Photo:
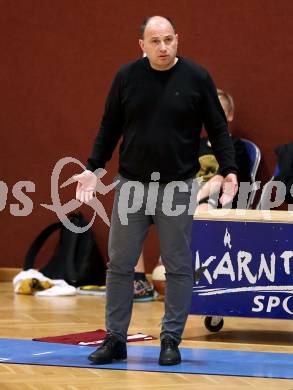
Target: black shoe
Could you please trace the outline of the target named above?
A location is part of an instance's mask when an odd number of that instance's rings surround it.
[[[161,344],[161,350],[159,358],[159,365],[175,365],[180,363],[181,362],[181,358],[180,351],[179,352],[178,346],[175,340],[170,337],[166,337],[162,339]]]
[[[114,360],[122,360],[127,358],[127,353],[126,342],[122,342],[113,335],[107,335],[102,345],[98,349],[88,356],[88,359],[96,364],[106,364],[110,363]]]

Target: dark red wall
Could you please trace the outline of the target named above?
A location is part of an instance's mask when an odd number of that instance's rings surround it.
[[[180,44],[180,54],[193,59],[209,69],[218,87],[228,90],[234,96],[237,109],[233,129],[239,136],[246,137],[258,144],[263,154],[259,177],[264,181],[271,175],[275,162],[274,147],[292,140],[293,109],[292,105],[293,57],[293,2],[289,0],[218,0],[192,1],[182,0],[178,2],[139,0],[114,1],[98,0],[20,0],[16,1],[2,0],[0,4],[0,39],[1,69],[0,73],[1,179],[8,185],[9,194],[6,206],[1,212],[1,245],[0,266],[21,266],[25,252],[35,235],[44,227],[58,218],[54,213],[40,206],[41,203],[50,203],[50,175],[57,160],[65,156],[71,156],[85,162],[90,150],[103,110],[104,101],[113,76],[119,65],[141,56],[138,46],[138,31],[141,20],[147,15],[158,14],[168,15],[176,21]],[[29,216],[21,217],[11,216],[10,205],[17,202],[12,195],[12,187],[18,180],[29,180],[35,183],[35,192],[29,195],[33,202],[33,211]],[[146,245],[146,255],[149,271],[159,253],[157,236],[152,230]],[[108,229],[97,217],[95,227],[100,246],[106,258]],[[117,151],[115,157],[107,167],[109,173],[106,181],[110,182],[117,170]],[[63,202],[72,199],[75,190],[73,186],[59,192]],[[43,262],[54,248],[55,237],[42,252]],[[64,169],[63,180],[80,169],[73,165]],[[102,199],[109,215],[111,210],[112,196]],[[82,209],[89,218],[92,211],[84,205]]]

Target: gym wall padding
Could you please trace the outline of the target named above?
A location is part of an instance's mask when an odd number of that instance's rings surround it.
[[[44,0],[8,1],[2,0],[0,18],[0,45],[1,61],[0,84],[1,107],[0,111],[1,141],[0,165],[1,169],[1,180],[8,185],[8,202],[1,201],[1,247],[0,266],[16,267],[22,265],[25,252],[31,242],[41,229],[58,219],[53,212],[39,205],[43,203],[51,204],[50,187],[50,177],[55,163],[62,157],[71,156],[85,162],[88,155],[102,115],[105,98],[114,74],[120,65],[141,56],[138,44],[139,25],[145,16],[155,14],[167,15],[175,20],[179,37],[179,53],[200,63],[210,71],[218,87],[225,89],[234,96],[236,107],[236,114],[232,129],[237,135],[253,140],[263,151],[259,177],[263,180],[269,179],[275,164],[274,147],[292,140],[293,111],[291,106],[292,100],[293,64],[293,2],[289,0],[225,0],[187,1],[173,2],[162,0],[158,3],[147,0],[136,1],[76,0]],[[26,216],[13,216],[9,207],[14,203],[19,203],[12,194],[13,185],[20,180],[28,180],[35,183],[35,191],[28,194],[33,204],[32,212]],[[145,246],[148,272],[152,269],[159,253],[158,239],[153,228]],[[106,259],[108,228],[98,217],[94,223],[99,244]],[[117,150],[113,159],[106,167],[109,172],[105,180],[108,184],[117,172]],[[75,192],[71,186],[59,192],[63,203],[71,199]],[[40,258],[44,261],[52,252],[56,241],[55,237],[44,249]],[[61,178],[65,180],[72,174],[80,171],[80,167],[72,165],[65,168]],[[109,216],[111,211],[113,194],[101,199]],[[90,219],[92,211],[84,205],[81,209]]]

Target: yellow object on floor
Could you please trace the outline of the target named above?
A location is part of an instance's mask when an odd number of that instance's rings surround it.
[[[41,281],[35,278],[31,278],[29,279],[25,279],[21,281],[17,292],[19,294],[33,295],[36,291],[42,291],[50,288],[54,285],[48,281]]]

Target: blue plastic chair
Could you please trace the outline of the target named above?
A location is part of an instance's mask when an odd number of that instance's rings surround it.
[[[241,139],[245,146],[247,151],[250,162],[250,173],[251,181],[253,184],[256,180],[256,176],[259,166],[261,158],[261,154],[260,150],[257,145],[252,142],[252,141],[242,138]],[[255,187],[251,192],[248,199],[247,208],[250,208],[254,200],[257,189]]]

